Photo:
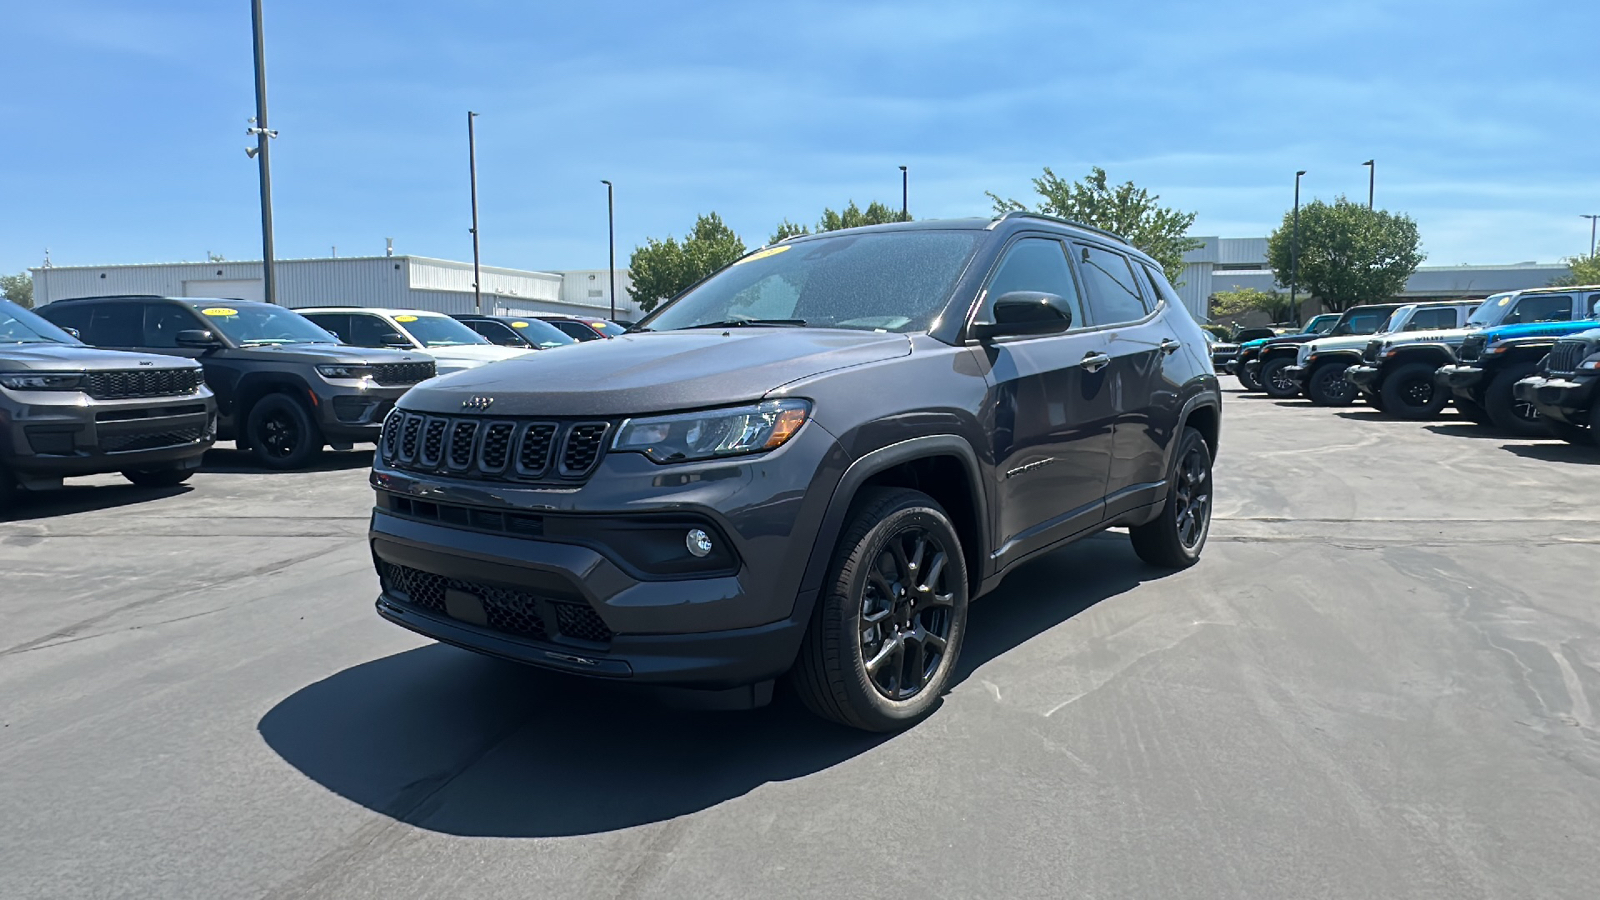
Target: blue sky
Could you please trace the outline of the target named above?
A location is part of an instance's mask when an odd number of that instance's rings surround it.
[[[481,224],[484,263],[545,270],[606,265],[604,177],[617,183],[619,266],[644,237],[685,233],[697,213],[716,210],[754,247],[782,217],[813,223],[824,206],[899,200],[899,164],[911,167],[911,212],[919,218],[987,214],[986,190],[1022,198],[1043,165],[1075,178],[1097,164],[1199,214],[1193,233],[1257,237],[1272,229],[1292,200],[1293,170],[1305,167],[1304,197],[1366,196],[1366,158],[1378,159],[1378,204],[1416,217],[1431,264],[1551,261],[1586,250],[1589,232],[1581,213],[1600,212],[1600,135],[1594,41],[1600,34],[1600,3],[1228,3],[534,3],[473,0],[266,0],[268,51],[278,256],[379,255],[390,236],[398,252],[469,260],[465,110],[477,109]],[[0,72],[0,272],[38,264],[48,246],[56,265],[259,258],[257,183],[244,132],[253,104],[248,0],[0,0],[5,39]]]

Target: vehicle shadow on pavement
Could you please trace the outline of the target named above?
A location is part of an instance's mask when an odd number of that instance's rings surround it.
[[[1501,448],[1522,457],[1552,462],[1575,464],[1600,465],[1600,446],[1580,446],[1562,442],[1552,443],[1504,444]]]
[[[1468,420],[1462,421],[1423,425],[1424,429],[1437,434],[1448,436],[1481,439],[1493,439],[1502,440],[1506,439],[1506,433],[1501,431],[1492,425],[1478,423]]]
[[[101,511],[155,501],[188,493],[194,489],[189,484],[156,488],[131,485],[69,485],[55,489],[21,493],[16,503],[6,510],[0,510],[0,522],[43,519],[66,515]]]
[[[279,475],[278,471],[266,468],[257,463],[249,452],[226,447],[210,449],[204,456],[202,471],[208,473],[230,474]],[[373,461],[374,451],[370,449],[342,451],[326,450],[319,454],[311,465],[294,471],[298,472],[331,472],[370,468]]]
[[[766,784],[796,779],[832,768],[894,738],[840,727],[813,717],[781,690],[774,705],[751,712],[709,713],[670,708],[643,691],[576,679],[433,644],[357,665],[301,689],[275,706],[257,723],[260,736],[281,758],[317,784],[376,813],[431,831],[462,836],[536,837],[602,833],[672,819],[738,798]],[[974,605],[956,683],[992,659],[1101,601],[1161,573],[1140,564],[1131,552],[1109,553],[1108,540],[1092,539],[1019,569],[1000,590]]]

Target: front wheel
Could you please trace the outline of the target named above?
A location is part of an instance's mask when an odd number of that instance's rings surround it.
[[[322,448],[322,436],[304,406],[286,394],[269,394],[258,401],[249,413],[247,427],[252,453],[259,464],[267,468],[279,470],[297,469],[306,466]]]
[[[968,600],[967,573],[958,535],[945,512],[930,496],[911,489],[874,489],[862,498],[836,548],[828,586],[818,602],[790,679],[807,708],[820,716],[859,729],[884,733],[905,728],[931,713],[951,679],[964,634]]]
[[[1312,403],[1320,406],[1337,407],[1348,406],[1356,400],[1357,391],[1356,386],[1344,378],[1346,366],[1333,363],[1325,363],[1315,370],[1308,381],[1307,394]]]
[[[1523,363],[1509,366],[1494,378],[1485,394],[1485,409],[1495,426],[1518,437],[1544,437],[1548,432],[1536,408],[1530,403],[1517,399],[1514,394],[1514,385],[1519,381],[1535,373],[1537,366],[1532,363]]]
[[[1247,392],[1257,392],[1262,389],[1262,385],[1256,378],[1252,377],[1248,368],[1242,361],[1236,365],[1236,378]]]
[[[1294,364],[1292,359],[1280,357],[1266,362],[1261,369],[1261,382],[1263,390],[1271,397],[1278,399],[1288,399],[1298,396],[1300,392],[1299,384],[1287,370]]]
[[[1491,421],[1486,410],[1473,400],[1465,398],[1456,394],[1452,399],[1460,415],[1477,424],[1490,424]]]
[[[174,487],[187,481],[192,475],[195,470],[189,468],[169,467],[160,469],[138,470],[128,470],[121,473],[126,479],[135,485],[146,487]]]
[[[1208,536],[1212,510],[1212,453],[1199,431],[1187,426],[1182,433],[1169,478],[1168,497],[1158,517],[1149,523],[1131,528],[1130,534],[1136,554],[1147,563],[1165,568],[1186,568],[1198,560]]]
[[[1400,366],[1384,380],[1381,390],[1386,412],[1403,419],[1427,419],[1438,416],[1448,401],[1448,392],[1434,384],[1435,365],[1417,362]]]

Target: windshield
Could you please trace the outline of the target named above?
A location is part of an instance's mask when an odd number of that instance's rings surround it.
[[[1490,295],[1467,319],[1467,327],[1487,327],[1498,324],[1507,313],[1514,295],[1510,293]]]
[[[233,301],[206,301],[207,305],[195,305],[198,312],[214,327],[231,341],[239,345],[309,343],[339,343],[336,337],[298,313],[282,307],[265,304],[244,304]]]
[[[505,322],[515,329],[517,334],[531,345],[540,349],[548,349],[577,343],[576,339],[540,319],[510,319]]]
[[[403,314],[394,316],[395,322],[423,346],[431,348],[470,345],[484,345],[492,343],[455,319],[438,315],[418,315]]]
[[[1340,317],[1337,315],[1325,315],[1314,318],[1306,329],[1306,333],[1321,334],[1328,334],[1337,324]]]
[[[54,343],[77,345],[81,343],[63,330],[29,310],[9,301],[0,300],[0,344],[35,343]]]
[[[737,261],[641,323],[640,331],[660,331],[712,326],[761,325],[801,325],[874,331],[926,331],[944,306],[979,237],[975,233],[962,231],[900,231],[849,234],[769,247]]]
[[[1415,310],[1417,307],[1403,307],[1392,314],[1377,333],[1389,333],[1399,331],[1404,323]]]
[[[1348,311],[1340,323],[1329,333],[1335,336],[1342,335],[1357,335],[1372,334],[1378,331],[1380,326],[1384,325],[1389,316],[1387,312],[1379,310]]]
[[[613,322],[604,320],[597,320],[587,323],[597,331],[610,336],[615,337],[626,333],[627,330]]]

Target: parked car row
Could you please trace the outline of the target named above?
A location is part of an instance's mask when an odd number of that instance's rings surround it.
[[[67,477],[118,472],[139,485],[175,485],[189,478],[214,440],[232,440],[266,469],[304,468],[321,450],[376,442],[385,418],[403,392],[432,377],[579,342],[561,327],[574,326],[602,341],[621,331],[612,323],[576,317],[449,316],[429,311],[334,307],[295,310],[251,300],[148,296],[107,296],[59,300],[35,312],[0,300],[0,501],[8,500],[17,488],[48,489]],[[499,328],[521,342],[485,336]]]
[[[1600,285],[1522,290],[1492,295],[1480,303],[1451,301],[1355,307],[1345,312],[1327,336],[1296,335],[1268,339],[1224,355],[1214,344],[1213,359],[1219,370],[1234,374],[1247,389],[1282,398],[1302,395],[1320,406],[1342,406],[1361,400],[1393,416],[1410,419],[1434,418],[1452,403],[1464,417],[1520,437],[1552,436],[1577,444],[1600,444],[1600,417],[1596,384],[1600,379]],[[1384,313],[1382,325],[1368,327]]]

